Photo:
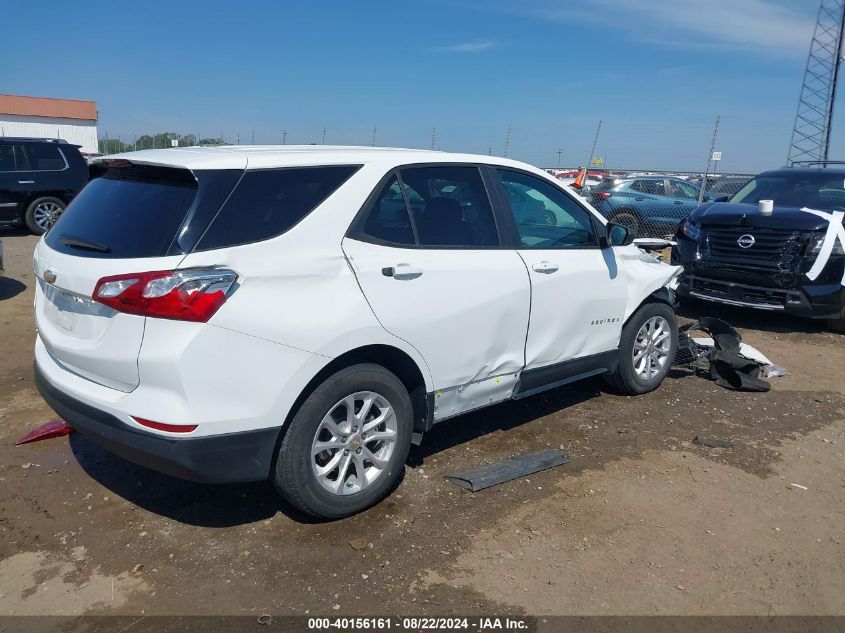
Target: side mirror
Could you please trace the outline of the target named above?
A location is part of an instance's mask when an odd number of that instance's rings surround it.
[[[605,241],[607,246],[626,246],[632,243],[635,237],[634,231],[629,228],[619,224],[609,222],[605,225],[606,235]]]

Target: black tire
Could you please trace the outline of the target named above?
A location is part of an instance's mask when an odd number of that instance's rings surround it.
[[[641,233],[641,223],[639,217],[635,212],[627,210],[622,210],[614,213],[608,218],[610,222],[624,226],[632,230],[635,237],[644,237]]]
[[[832,332],[841,334],[845,334],[845,317],[841,317],[837,319],[827,319],[827,329]]]
[[[411,443],[413,420],[412,405],[407,389],[395,375],[383,367],[373,364],[360,364],[343,369],[328,378],[307,397],[291,420],[288,428],[283,430],[284,435],[279,448],[271,478],[278,492],[290,503],[309,515],[323,519],[335,519],[351,515],[372,506],[390,492],[402,474]],[[378,477],[363,490],[345,495],[332,493],[321,485],[312,467],[312,444],[324,417],[342,400],[353,393],[371,391],[384,397],[393,409],[396,419],[396,439],[393,452]]]
[[[62,200],[58,198],[50,196],[44,196],[34,199],[28,206],[24,217],[27,227],[34,235],[42,235],[50,228],[64,211],[66,207],[66,203]],[[43,205],[52,208],[58,207],[58,210],[53,212],[53,216],[52,221],[45,222],[38,210]]]
[[[621,334],[617,365],[614,371],[604,375],[606,382],[617,391],[624,394],[635,395],[647,393],[657,388],[662,382],[670,370],[676,354],[678,345],[678,332],[676,316],[672,308],[667,304],[660,302],[643,304],[630,318],[623,328]],[[645,323],[654,317],[662,317],[667,322],[670,335],[670,345],[665,363],[653,377],[647,379],[637,373],[633,357],[634,351],[634,346],[638,333]]]

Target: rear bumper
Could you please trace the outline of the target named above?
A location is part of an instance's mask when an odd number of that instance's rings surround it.
[[[175,438],[144,432],[130,426],[110,413],[78,400],[50,382],[36,363],[35,368],[36,385],[44,400],[74,429],[109,451],[132,462],[179,478],[206,483],[224,483],[258,481],[268,479],[280,428],[270,428],[199,437]]]

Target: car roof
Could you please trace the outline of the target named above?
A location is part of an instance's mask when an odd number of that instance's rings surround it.
[[[314,145],[250,145],[244,146],[193,147],[143,150],[103,156],[93,159],[93,163],[106,162],[112,160],[126,160],[132,163],[178,167],[189,169],[262,169],[281,167],[379,163],[386,166],[396,166],[415,163],[466,162],[527,168],[536,173],[545,173],[538,169],[520,162],[492,156],[402,148]]]
[[[772,170],[760,173],[759,176],[768,176],[798,174],[821,174],[825,173],[837,175],[845,175],[845,167],[786,167],[780,169]]]

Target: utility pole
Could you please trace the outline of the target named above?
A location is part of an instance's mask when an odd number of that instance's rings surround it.
[[[133,147],[134,151],[137,151],[137,134],[135,134],[134,137]]]
[[[286,144],[287,132],[288,131],[284,130],[282,132],[282,144],[284,145]]]
[[[322,139],[322,144],[325,145],[326,143],[326,127],[323,128]]]
[[[597,127],[589,159],[586,168],[589,169],[595,156],[595,151],[602,126],[603,121],[600,120]]]
[[[431,146],[431,150],[435,150],[436,146],[436,127],[433,127],[432,129]]]
[[[721,116],[717,115],[714,128],[707,164],[704,173],[698,199],[698,206],[702,204],[703,199],[707,185],[707,179],[711,161],[713,157],[718,131]]]
[[[254,130],[252,130],[251,143],[253,146],[254,144],[255,137],[254,133]]]
[[[376,141],[377,129],[375,125],[373,128],[372,140],[372,144],[370,145],[374,146],[376,145]]]
[[[560,169],[560,164],[562,152],[563,151],[562,149],[558,149],[557,152],[557,169]]]
[[[507,129],[504,148],[504,152],[503,156],[507,158],[509,146],[512,128],[511,124],[509,124]]]

